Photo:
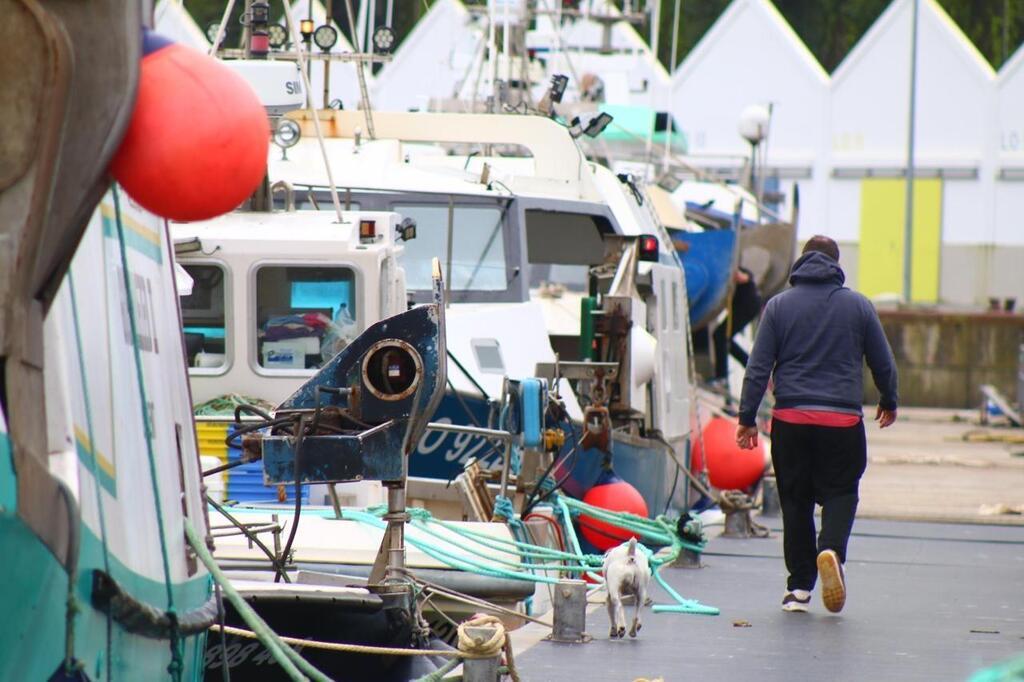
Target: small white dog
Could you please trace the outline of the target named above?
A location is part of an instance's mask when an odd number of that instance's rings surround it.
[[[622,638],[625,634],[625,616],[622,600],[623,596],[631,595],[635,596],[635,608],[633,620],[629,633],[631,637],[635,637],[641,628],[640,611],[647,598],[647,589],[650,578],[650,571],[647,556],[642,552],[637,552],[637,541],[632,537],[628,542],[609,550],[605,555],[603,566],[606,588],[608,593],[607,606],[611,626],[610,638]]]

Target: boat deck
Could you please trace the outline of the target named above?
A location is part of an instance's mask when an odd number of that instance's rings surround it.
[[[665,568],[664,577],[682,595],[722,609],[719,617],[654,613],[648,608],[643,611],[643,629],[638,639],[609,640],[607,613],[603,604],[588,607],[587,629],[594,639],[586,644],[557,644],[539,640],[549,632],[541,625],[531,625],[512,634],[517,666],[524,681],[583,680],[590,682],[631,682],[637,678],[676,680],[756,680],[760,682],[804,680],[890,680],[909,681],[966,680],[979,669],[1024,652],[1024,526],[968,525],[858,519],[850,545],[847,569],[848,601],[842,614],[827,613],[816,593],[809,613],[784,613],[780,608],[784,585],[780,518],[760,519],[773,530],[770,539],[720,538],[721,526],[710,527],[703,569]],[[651,595],[656,603],[668,603],[668,596],[652,583]]]

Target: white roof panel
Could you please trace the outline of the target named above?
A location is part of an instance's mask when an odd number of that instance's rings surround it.
[[[879,18],[839,66],[833,76],[831,103],[832,156],[839,165],[905,165],[909,101],[912,0],[895,0]],[[991,123],[994,72],[990,66],[935,0],[921,0],[918,27],[916,122],[916,160],[919,165],[951,165],[978,164],[984,155]]]
[[[734,0],[678,68],[672,78],[672,112],[687,136],[691,153],[749,155],[749,147],[736,130],[742,110],[751,104],[773,105],[769,144],[770,164],[810,163],[820,151],[827,119],[828,76],[769,0]]]

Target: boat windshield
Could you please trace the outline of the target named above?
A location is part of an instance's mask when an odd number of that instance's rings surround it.
[[[431,260],[437,256],[445,268],[450,255],[450,286],[452,290],[505,291],[509,281],[503,229],[505,209],[497,205],[459,205],[416,203],[394,203],[393,210],[406,217],[413,218],[417,224],[416,238],[405,243],[402,264],[406,272],[408,290],[429,290],[431,283]]]
[[[571,212],[535,209],[527,209],[525,213],[526,219],[527,251],[530,270],[530,287],[535,288],[550,284],[560,285],[569,291],[585,292],[588,287],[590,267],[602,262],[604,254],[603,234],[612,233],[613,229],[605,216]]]

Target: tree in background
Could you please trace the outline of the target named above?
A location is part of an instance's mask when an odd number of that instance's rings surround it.
[[[888,5],[890,0],[775,0],[775,5],[827,71],[832,72]],[[994,68],[999,68],[1024,40],[1024,0],[939,0],[939,2]],[[678,62],[682,61],[729,4],[729,0],[680,0]],[[394,28],[400,44],[435,0],[394,0]],[[660,28],[658,57],[671,72],[677,64],[672,64],[671,43],[675,0],[660,0],[662,16]],[[224,0],[185,0],[185,5],[201,28],[220,21],[225,5]],[[245,0],[237,0],[229,24],[228,44],[237,43],[241,34],[239,20]],[[351,36],[343,0],[333,0],[334,21],[345,34]],[[384,23],[387,1],[381,0],[376,3],[376,25]],[[280,0],[271,1],[272,19],[280,20],[282,13]],[[622,8],[623,0],[610,0],[618,7]],[[351,0],[357,12],[359,0]],[[645,34],[650,38],[652,28],[648,27]],[[652,5],[659,0],[648,0]]]
[[[774,4],[826,70],[831,73],[880,15],[890,5],[890,0],[774,0]],[[937,0],[994,68],[998,69],[1024,41],[1024,0]],[[730,0],[681,0],[678,61],[682,61],[728,5]],[[676,65],[671,64],[671,37],[675,0],[661,0],[662,20],[659,35],[659,58],[671,72]]]

